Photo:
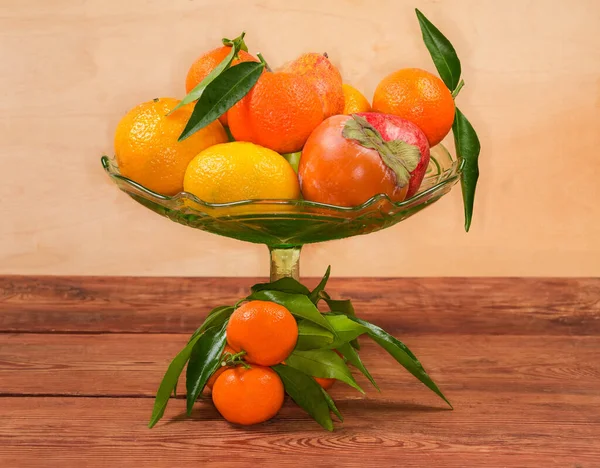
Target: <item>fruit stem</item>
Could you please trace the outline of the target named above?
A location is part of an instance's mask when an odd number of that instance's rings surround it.
[[[462,88],[465,84],[464,80],[462,78],[453,92],[452,90],[452,97],[455,98],[459,93]]]
[[[239,60],[239,51],[242,50],[248,53],[248,48],[244,41],[244,37],[246,33],[243,31],[238,37],[232,40],[227,38],[223,38],[222,43],[226,46],[235,48],[236,52],[234,57]]]
[[[272,70],[268,63],[266,61],[261,53],[257,53],[257,57],[260,59],[261,63],[263,63],[265,67],[268,72],[272,72]]]
[[[243,350],[235,354],[226,353],[224,361],[223,359],[224,366],[225,365],[230,365],[236,361],[237,360],[238,360],[246,354],[246,351]]]
[[[234,366],[241,365],[247,368],[251,367],[241,358],[248,353],[243,350],[235,354],[226,353],[221,363],[221,367],[229,367]]]

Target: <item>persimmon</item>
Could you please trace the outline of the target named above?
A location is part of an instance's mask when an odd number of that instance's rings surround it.
[[[415,124],[395,116],[375,113],[361,113],[350,116],[339,115],[331,117],[316,128],[309,138],[302,152],[298,172],[303,196],[307,200],[347,207],[360,205],[378,194],[385,194],[393,201],[401,201],[417,192],[422,181],[429,162],[430,154],[427,137]]]

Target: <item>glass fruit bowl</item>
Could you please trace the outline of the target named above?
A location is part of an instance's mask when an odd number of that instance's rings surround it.
[[[206,203],[190,193],[181,192],[173,196],[161,195],[121,175],[115,160],[106,156],[100,158],[104,169],[120,189],[144,206],[161,215],[181,224],[216,234],[249,242],[268,245],[271,253],[271,281],[287,276],[298,279],[300,250],[303,245],[371,233],[391,226],[415,214],[445,195],[459,179],[463,163],[451,155],[445,147],[438,145],[431,149],[431,158],[426,174],[419,190],[414,196],[401,202],[394,202],[385,194],[376,195],[361,205],[353,207],[343,207],[301,200],[251,200],[222,204]]]

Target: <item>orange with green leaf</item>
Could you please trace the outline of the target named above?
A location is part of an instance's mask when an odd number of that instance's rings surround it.
[[[405,345],[376,325],[357,318],[349,301],[333,300],[325,290],[329,276],[329,269],[322,281],[312,291],[296,280],[288,278],[253,286],[249,295],[238,302],[236,306],[219,307],[210,313],[203,324],[192,336],[187,345],[172,362],[159,388],[150,425],[154,426],[163,415],[171,393],[187,361],[186,382],[188,415],[210,379],[212,379],[212,400],[223,417],[232,423],[246,425],[264,422],[277,414],[283,403],[284,391],[326,429],[333,430],[332,413],[343,420],[328,390],[336,380],[364,393],[354,378],[352,368],[361,373],[379,390],[378,386],[360,358],[357,339],[364,336],[371,339],[414,376],[449,404],[445,397],[414,355]],[[330,310],[322,314],[318,307],[322,300]]]
[[[201,55],[193,62],[188,71],[185,83],[186,93],[190,93],[195,89],[212,73],[218,68],[220,64],[229,62],[232,66],[243,62],[258,62],[257,58],[248,53],[248,49],[243,40],[245,33],[233,40],[223,39],[223,46],[214,49]],[[220,122],[224,125],[228,125],[226,113],[219,117]],[[229,57],[233,50],[234,54],[233,59],[229,61]]]
[[[318,93],[310,80],[298,74],[282,72],[266,72],[258,80],[251,90],[229,110],[228,115],[230,129],[234,138],[239,141],[248,141],[265,147],[281,153],[291,153],[302,149],[306,141],[315,128],[323,121],[323,106]]]

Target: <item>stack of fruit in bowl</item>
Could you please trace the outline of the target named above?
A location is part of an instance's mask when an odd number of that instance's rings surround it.
[[[467,173],[472,175],[462,180],[468,226],[470,222],[477,167],[477,151],[471,148],[476,138],[471,126],[455,106],[454,99],[464,82],[454,83],[460,75],[460,62],[457,70],[452,70],[446,56],[442,58],[450,76],[449,80],[417,68],[402,68],[383,78],[377,86],[371,104],[359,90],[344,82],[340,72],[326,53],[307,53],[273,71],[260,53],[251,56],[242,35],[232,40],[223,39],[223,45],[201,55],[190,67],[185,82],[187,94],[183,99],[157,98],[132,108],[118,124],[115,139],[115,152],[120,174],[153,192],[166,196],[189,193],[206,204],[223,204],[248,200],[302,200],[340,207],[356,207],[380,194],[397,203],[410,198],[418,192],[429,164],[431,148],[439,144],[454,126],[454,136]],[[448,41],[451,52],[440,50],[441,33],[419,13],[424,39],[437,65],[437,54],[456,54]],[[435,40],[431,39],[432,31],[437,33]],[[190,208],[203,208],[189,203]]]
[[[460,63],[452,44],[417,10],[424,41],[442,78],[420,69],[404,67],[383,78],[378,84],[371,104],[359,90],[344,82],[339,71],[326,53],[306,53],[279,69],[272,70],[260,53],[251,56],[242,35],[200,56],[190,68],[185,81],[187,94],[182,100],[160,97],[133,108],[118,124],[114,143],[119,174],[110,173],[120,185],[122,181],[136,200],[177,221],[231,237],[268,244],[272,253],[272,282],[253,286],[250,294],[232,306],[216,307],[171,363],[158,390],[149,427],[159,422],[186,364],[186,394],[188,415],[205,389],[212,389],[212,401],[226,420],[243,425],[263,422],[278,414],[286,393],[326,429],[333,430],[331,413],[343,419],[327,389],[338,380],[364,393],[350,372],[351,365],[379,388],[360,359],[358,337],[369,337],[439,397],[450,404],[409,348],[379,327],[358,318],[350,300],[335,300],[325,290],[330,270],[312,291],[297,280],[300,245],[370,232],[391,225],[429,203],[418,198],[435,187],[422,187],[431,160],[441,141],[452,129],[459,162],[467,231],[470,225],[478,170],[479,141],[469,121],[455,105],[455,97],[463,86]],[[342,219],[346,226],[325,220],[319,225],[321,211],[356,212],[373,207],[380,210]],[[289,209],[302,208],[294,223],[285,217]],[[389,208],[404,209],[395,219],[381,208],[386,204]],[[232,206],[245,216],[230,216]],[[376,219],[370,225],[367,216],[374,214]],[[175,207],[160,204],[176,201]],[[247,215],[259,211],[259,218]]]

